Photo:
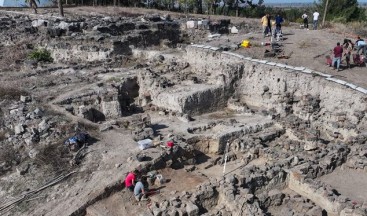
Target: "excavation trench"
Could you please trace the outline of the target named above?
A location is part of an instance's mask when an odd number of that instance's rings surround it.
[[[318,178],[330,173],[347,162],[350,148],[342,143],[360,139],[360,132],[366,125],[366,115],[359,115],[366,110],[366,96],[357,91],[327,80],[323,77],[300,72],[294,69],[245,60],[229,53],[188,46],[184,53],[177,52],[183,62],[175,63],[175,67],[181,64],[186,66],[170,71],[157,73],[158,69],[138,70],[137,75],[121,76],[123,81],[112,87],[105,88],[108,84],[100,84],[79,94],[74,98],[66,96],[59,99],[58,104],[63,107],[72,106],[69,110],[81,110],[80,106],[90,107],[103,113],[105,120],[110,119],[123,120],[124,115],[138,106],[137,110],[148,112],[155,128],[155,135],[172,135],[176,146],[171,150],[164,150],[157,146],[151,150],[142,150],[152,160],[140,163],[143,173],[156,169],[172,181],[167,182],[160,195],[151,197],[155,206],[146,211],[189,213],[195,215],[204,213],[231,212],[235,214],[247,213],[252,214],[277,212],[280,208],[295,209],[296,203],[288,200],[298,200],[314,207],[314,211],[325,210],[331,215],[339,213],[352,204],[350,202],[334,203],[322,195],[330,192],[335,200],[339,195],[332,188],[319,183]],[[113,182],[107,187],[75,211],[72,215],[117,215],[142,212],[136,204],[129,205],[131,196],[122,186],[123,176],[117,182]],[[189,82],[184,78],[175,80],[174,75],[188,73],[197,78]],[[323,193],[315,192],[314,187],[324,187]],[[295,213],[305,214],[306,209],[300,208]],[[92,119],[74,112],[74,114],[93,121],[95,114]],[[350,105],[346,111],[339,108],[346,104]],[[180,177],[190,180],[185,185]],[[176,190],[173,184],[183,184]],[[287,188],[291,188],[294,192],[286,192]],[[171,55],[166,59],[173,59]]]

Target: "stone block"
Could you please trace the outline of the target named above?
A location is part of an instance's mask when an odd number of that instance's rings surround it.
[[[238,34],[239,32],[239,30],[234,26],[233,26],[230,31],[231,31],[232,34]]]
[[[47,26],[47,24],[46,20],[40,19],[32,21],[32,26],[35,27]]]
[[[188,216],[198,216],[199,214],[199,208],[194,204],[189,202],[188,204],[187,202],[186,211]]]
[[[187,29],[194,29],[198,27],[198,22],[196,21],[187,21],[186,24]]]
[[[39,122],[38,129],[38,131],[41,133],[47,131],[50,127],[50,125],[45,121],[47,120],[43,120],[40,124]]]
[[[21,134],[25,132],[25,130],[22,124],[19,124],[15,126],[14,129],[14,133],[17,135]]]
[[[206,113],[210,112],[215,111],[226,106],[227,102],[227,96],[222,86],[218,85],[212,85],[198,84],[190,87],[181,86],[183,87],[176,86],[176,88],[162,91],[154,97],[152,103],[157,106],[168,110],[175,111],[179,113],[186,113],[190,115]]]
[[[107,102],[103,101],[101,105],[102,105],[102,111],[106,118],[112,118],[121,117],[122,114],[121,109],[120,103],[117,101],[111,101]]]
[[[310,142],[306,141],[304,146],[304,150],[309,151],[311,151],[317,149],[317,142]]]
[[[20,101],[25,103],[26,102],[30,102],[31,101],[31,97],[29,96],[22,96],[24,95],[20,96]]]

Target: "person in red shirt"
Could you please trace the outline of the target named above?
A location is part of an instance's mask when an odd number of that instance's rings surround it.
[[[338,42],[336,47],[333,49],[334,57],[332,63],[333,68],[335,69],[335,62],[337,66],[336,67],[339,72],[340,68],[340,64],[343,53],[343,48],[341,47],[339,42]]]
[[[125,187],[129,190],[133,192],[134,190],[135,185],[135,181],[137,173],[137,170],[133,170],[135,171],[130,172],[125,179]]]

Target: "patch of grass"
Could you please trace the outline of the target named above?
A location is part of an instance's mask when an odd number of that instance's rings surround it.
[[[0,70],[4,71],[8,70],[19,69],[21,65],[20,63],[24,60],[25,60],[29,51],[26,47],[25,41],[21,41],[17,43],[18,44],[8,46],[0,47]]]
[[[21,89],[19,89],[11,87],[6,87],[0,86],[0,100],[5,100],[3,99],[12,100],[19,100],[21,95],[27,95],[27,92]]]
[[[0,163],[4,162],[8,165],[11,165],[13,161],[17,161],[18,159],[18,155],[16,151],[12,146],[8,145],[2,145],[0,149]]]
[[[63,144],[63,140],[61,140],[57,142],[56,143],[47,145],[40,148],[39,147],[39,152],[36,157],[35,160],[40,166],[47,170],[47,169],[52,172],[57,173],[67,170],[71,169],[69,162],[71,160],[72,156],[67,148]]]
[[[29,59],[35,60],[39,62],[39,61],[48,62],[53,62],[53,57],[52,59],[51,54],[48,50],[44,49],[36,49],[38,50],[33,50],[28,56]]]
[[[4,131],[0,131],[0,141],[5,140],[6,137],[5,136],[6,132]]]
[[[352,22],[348,25],[352,30],[352,31],[356,33],[356,34],[361,36],[363,37],[367,37],[367,22]]]

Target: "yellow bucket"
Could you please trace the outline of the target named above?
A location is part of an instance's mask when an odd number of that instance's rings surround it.
[[[243,40],[241,44],[241,47],[248,48],[250,47],[250,41],[248,40]]]

